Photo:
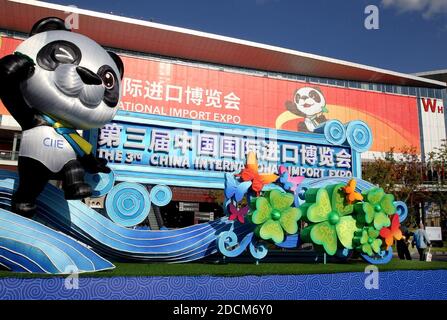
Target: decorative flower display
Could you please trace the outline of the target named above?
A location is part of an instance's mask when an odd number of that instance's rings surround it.
[[[343,191],[345,192],[346,196],[346,200],[348,204],[352,204],[357,201],[361,201],[363,200],[363,196],[358,192],[355,191],[356,185],[356,181],[355,179],[351,179],[346,186],[343,187]]]
[[[402,232],[400,229],[400,225],[399,216],[398,214],[394,214],[391,218],[391,224],[390,228],[382,228],[380,231],[380,236],[384,239],[387,246],[387,249],[393,244],[394,240],[398,240],[402,239]]]
[[[245,168],[240,172],[242,173],[236,175],[241,177],[243,181],[251,181],[252,183],[251,187],[253,191],[255,191],[258,197],[264,186],[265,185],[275,182],[279,177],[274,174],[260,174],[258,171],[258,164],[255,152],[249,152],[247,156],[247,162]]]
[[[353,240],[353,243],[357,250],[362,252],[370,256],[374,256],[374,253],[379,253],[381,248],[382,243],[382,239],[377,239],[379,235],[379,231],[372,227],[366,227],[361,230],[357,231]]]
[[[259,237],[265,240],[272,240],[276,243],[280,243],[284,241],[285,234],[293,234],[297,233],[298,229],[297,221],[301,218],[301,211],[297,208],[291,207],[294,202],[294,195],[276,190],[272,190],[264,196],[257,197],[253,201],[253,209],[255,209],[251,215],[251,221],[258,226],[256,231]]]
[[[245,221],[245,217],[247,214],[249,210],[249,207],[247,206],[244,207],[239,209],[231,203],[229,206],[230,216],[229,215],[229,220],[237,220],[241,223],[244,223]]]
[[[355,219],[350,215],[353,211],[353,205],[346,205],[343,190],[342,191],[343,183],[326,187],[327,188],[311,189],[307,190],[305,196],[305,203],[300,208],[306,221],[311,224],[303,230],[301,234],[301,239],[323,246],[324,250],[330,255],[334,255],[337,251],[338,241],[347,249],[352,249],[352,242],[354,234],[357,228]]]
[[[287,235],[298,234],[298,222],[302,217],[308,224],[299,234],[299,242],[310,242],[330,255],[334,255],[343,250],[348,251],[353,249],[359,252],[362,258],[371,263],[381,263],[390,259],[392,254],[384,250],[386,244],[387,249],[392,245],[395,239],[401,239],[402,235],[393,195],[385,193],[382,188],[373,188],[364,193],[356,192],[357,180],[353,178],[346,183],[333,184],[318,188],[311,188],[312,182],[302,177],[291,177],[286,167],[281,164],[278,169],[280,175],[259,173],[256,153],[250,151],[247,156],[247,163],[240,173],[235,175],[227,173],[225,179],[225,193],[229,222],[249,223],[250,231],[237,247],[237,235],[228,231],[219,246],[220,250],[232,255],[241,253],[250,245],[250,252],[256,252],[256,243],[263,245],[259,240],[271,241],[278,246],[285,241]],[[297,187],[304,183],[304,202],[298,209],[294,206]],[[245,198],[251,203],[247,206],[241,207],[241,201]],[[265,247],[260,252],[266,255]],[[228,251],[225,247],[229,245],[232,249]],[[366,186],[362,183],[360,189]]]
[[[364,202],[355,204],[355,212],[357,213],[359,222],[369,225],[373,223],[374,227],[378,230],[390,226],[391,222],[388,216],[396,213],[396,208],[394,205],[394,196],[391,194],[386,194],[382,188],[373,188],[368,191],[363,197],[367,200]]]

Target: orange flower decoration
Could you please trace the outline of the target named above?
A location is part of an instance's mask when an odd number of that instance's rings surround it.
[[[385,239],[385,242],[387,246],[387,250],[393,243],[394,239],[398,240],[402,239],[402,232],[400,229],[400,225],[399,216],[398,214],[394,214],[391,219],[391,224],[390,228],[382,228],[380,231],[380,236]]]
[[[243,181],[252,181],[252,187],[251,185],[252,190],[256,192],[257,196],[259,195],[265,185],[274,182],[280,177],[274,174],[260,174],[258,170],[258,164],[255,152],[249,152],[247,156],[247,162],[245,167],[240,174],[236,175],[241,177]]]
[[[348,204],[352,204],[356,201],[361,201],[363,200],[363,196],[358,192],[355,191],[356,185],[356,181],[355,179],[351,179],[346,186],[342,188],[346,195],[346,202],[347,200]]]

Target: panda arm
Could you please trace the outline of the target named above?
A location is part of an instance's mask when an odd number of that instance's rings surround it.
[[[24,100],[20,88],[21,82],[29,78],[34,71],[34,64],[31,59],[19,54],[15,54],[13,55],[8,55],[0,59],[0,98],[9,112],[24,130],[32,127],[35,113],[33,111]]]
[[[298,116],[306,118],[305,117],[307,116],[299,110],[298,109],[295,103],[291,101],[287,101],[285,104],[286,109],[290,112]]]
[[[19,84],[22,81],[26,80],[31,76],[34,71],[34,63],[32,59],[22,54],[16,53],[17,54],[8,55],[0,59],[0,79],[3,81],[9,81],[4,83],[7,85]]]
[[[328,121],[327,120],[327,119],[324,114],[320,114],[317,118],[317,120],[316,118],[317,122],[321,122],[320,123]]]

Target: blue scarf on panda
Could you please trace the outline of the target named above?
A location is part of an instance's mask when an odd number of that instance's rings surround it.
[[[92,152],[92,145],[79,135],[75,129],[65,125],[55,120],[49,116],[45,114],[40,114],[46,122],[51,125],[58,134],[62,135],[74,150],[77,155],[81,157]]]

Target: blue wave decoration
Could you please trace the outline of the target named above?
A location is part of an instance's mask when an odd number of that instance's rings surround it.
[[[71,273],[73,268],[79,272],[90,272],[115,268],[112,264],[99,255],[121,261],[159,262],[180,263],[194,261],[219,252],[227,257],[235,257],[247,249],[256,260],[264,258],[268,252],[266,245],[253,235],[253,225],[230,221],[227,217],[211,222],[199,224],[179,229],[150,230],[126,228],[115,223],[80,201],[76,200],[65,201],[63,191],[54,186],[48,184],[37,200],[38,209],[34,220],[24,218],[5,210],[10,208],[12,195],[18,183],[18,177],[16,173],[0,170],[0,206],[4,209],[0,209],[0,264],[13,271],[57,274]],[[347,183],[348,178],[305,179],[295,193],[297,206],[304,200],[300,198],[308,188],[317,188],[336,183]],[[378,264],[389,262],[392,256],[392,251],[385,251],[373,258],[362,255],[365,260],[371,263]],[[287,248],[294,248],[300,245],[299,235],[289,235],[278,247]],[[357,178],[357,192],[363,192],[375,187],[371,183]],[[396,202],[401,220],[405,219],[407,212],[405,204]]]
[[[92,272],[113,269],[114,265],[80,243],[73,239],[61,233],[47,227],[35,221],[22,217],[3,209],[0,209],[0,264],[12,271],[57,274],[63,274],[75,272]]]
[[[332,144],[337,145],[341,145],[346,141],[347,137],[346,129],[344,125],[338,120],[329,120],[321,125],[321,126],[316,128],[315,131],[317,133],[323,133],[326,139]]]
[[[364,260],[370,264],[377,264],[375,265],[385,264],[389,263],[393,257],[393,251],[392,247],[390,247],[386,250],[381,251],[379,255],[376,255],[371,257],[366,254],[361,253],[361,256]]]
[[[100,254],[114,259],[128,261],[137,261],[170,262],[175,263],[192,261],[200,259],[217,252],[217,238],[221,232],[231,230],[236,233],[241,239],[253,230],[250,225],[235,223],[225,218],[211,222],[195,225],[180,229],[166,230],[145,230],[131,229],[119,226],[80,201],[74,200],[66,201],[61,190],[48,184],[36,202],[38,206],[36,220],[43,222],[87,244]],[[10,206],[10,200],[17,183],[17,175],[12,172],[0,170],[0,203],[4,206]]]
[[[365,152],[370,149],[373,142],[372,131],[366,123],[362,121],[357,120],[349,122],[346,126],[346,134],[347,140],[350,146],[356,151],[360,153]]]

